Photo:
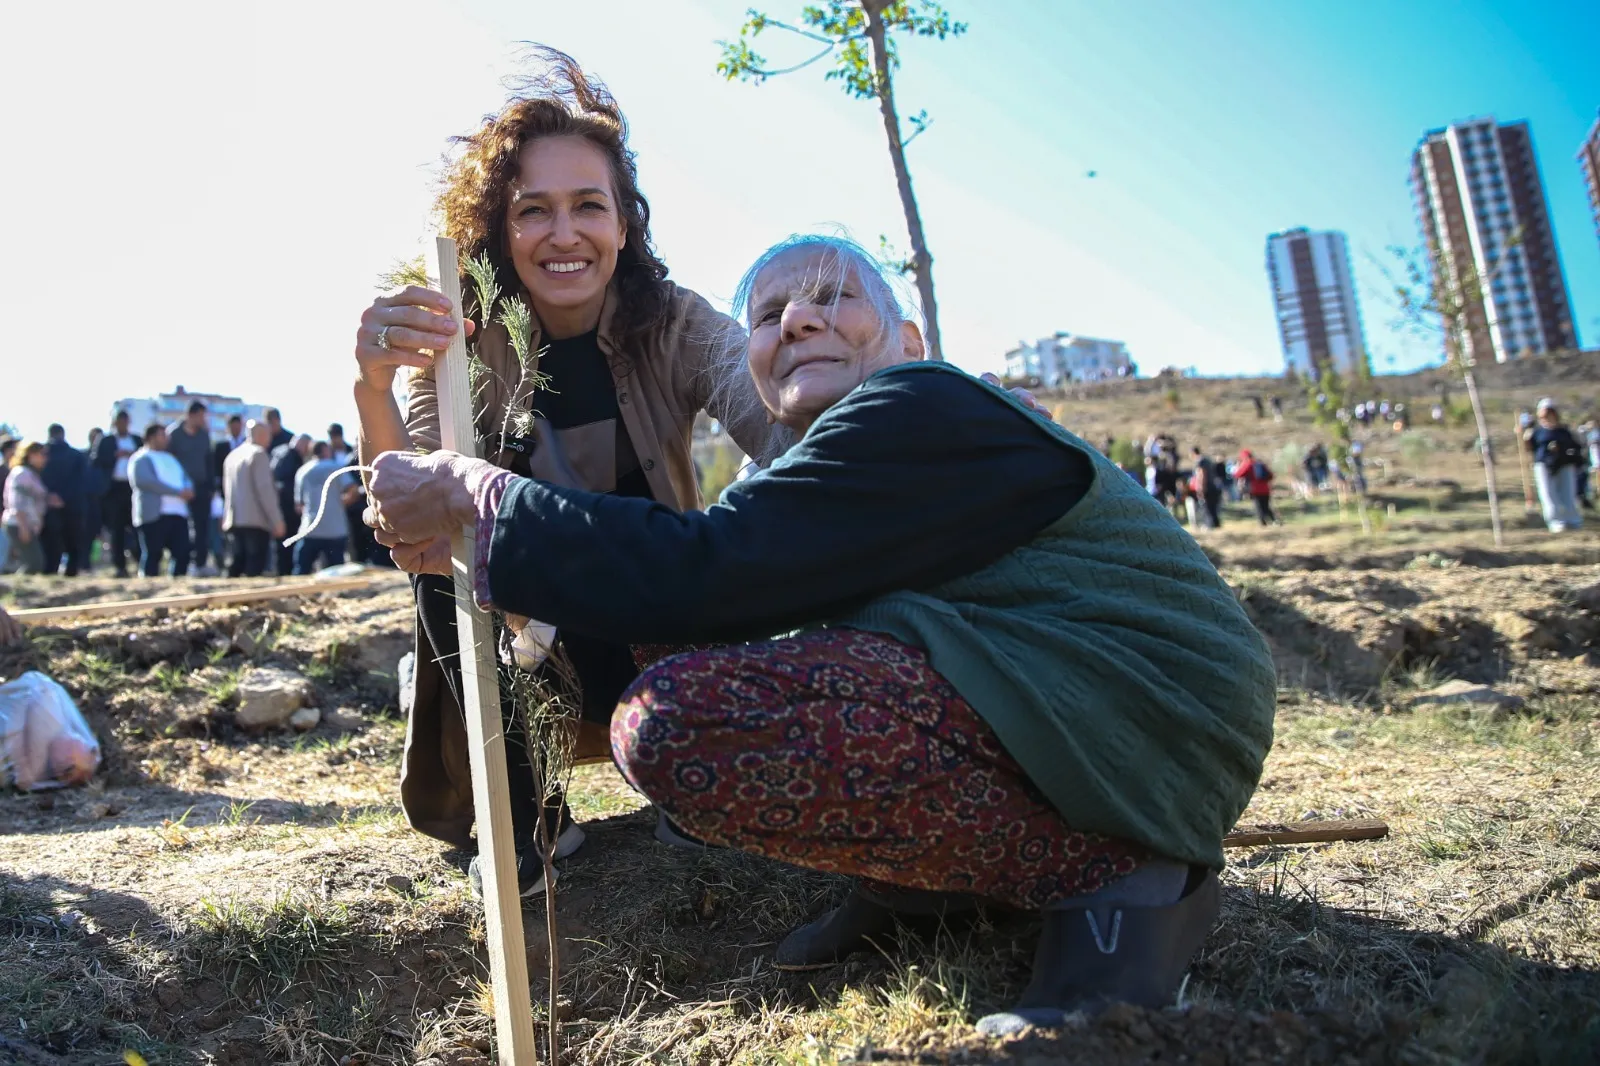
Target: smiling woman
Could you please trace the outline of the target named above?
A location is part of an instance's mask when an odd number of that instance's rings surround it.
[[[576,488],[655,501],[678,511],[701,506],[690,446],[693,421],[702,409],[722,422],[739,447],[756,458],[772,455],[775,436],[745,375],[731,387],[714,388],[743,351],[744,332],[695,293],[673,284],[651,244],[649,204],[640,192],[624,116],[607,91],[560,51],[538,51],[539,71],[518,87],[515,98],[473,133],[460,138],[438,201],[442,232],[458,241],[464,260],[487,258],[502,303],[520,302],[532,321],[526,359],[519,357],[503,321],[492,321],[471,299],[463,311],[477,337],[483,375],[475,384],[474,409],[482,451],[495,465]],[[465,733],[460,712],[453,597],[449,582],[426,574],[417,580],[419,647],[401,790],[403,805],[413,827],[462,846],[470,846],[473,815]],[[433,353],[446,349],[454,326],[445,297],[429,288],[413,287],[378,299],[363,315],[355,342],[362,462],[386,451],[437,450],[440,436]],[[575,699],[604,751],[604,725],[637,670],[628,645],[564,630],[557,639],[578,678]],[[514,818],[521,854],[537,815],[532,768],[512,722],[508,722]],[[391,393],[395,374],[409,367],[408,408],[401,413]],[[523,863],[525,892],[543,887],[538,861]],[[564,813],[563,854],[581,844],[582,834]],[[447,553],[443,540],[418,552]]]

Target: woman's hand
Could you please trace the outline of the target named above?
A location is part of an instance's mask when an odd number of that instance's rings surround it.
[[[446,350],[457,328],[449,299],[437,291],[417,286],[409,286],[399,292],[380,297],[363,313],[357,334],[355,351],[359,381],[376,390],[389,391],[398,367],[426,367],[432,364],[433,354]],[[379,334],[386,328],[388,349],[379,345]],[[473,333],[473,322],[466,321],[467,337]]]
[[[403,545],[419,547],[441,537],[447,546],[451,536],[476,522],[475,488],[484,477],[492,476],[499,469],[487,462],[444,450],[423,455],[392,451],[380,454],[373,460],[364,521],[375,530],[378,542],[392,548]]]

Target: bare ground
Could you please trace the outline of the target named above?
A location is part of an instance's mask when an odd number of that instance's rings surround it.
[[[971,1034],[971,1019],[1011,1000],[1026,979],[1031,923],[1021,916],[810,975],[780,974],[768,965],[774,942],[841,892],[841,881],[722,851],[686,852],[655,844],[650,814],[610,768],[581,769],[573,797],[591,840],[563,869],[558,904],[566,972],[558,1021],[568,1061],[685,1063],[1590,1062],[1600,1055],[1600,774],[1596,774],[1600,583],[1593,539],[1525,535],[1518,550],[1556,555],[1533,566],[1488,550],[1470,530],[1419,535],[1403,516],[1374,537],[1356,535],[1323,512],[1274,532],[1237,527],[1208,542],[1276,651],[1282,683],[1278,741],[1246,822],[1379,815],[1393,827],[1386,841],[1231,851],[1223,920],[1193,967],[1180,1010],[1114,1012],[1057,1035],[994,1045]],[[0,1063],[116,1063],[132,1048],[152,1063],[488,1063],[490,1047],[481,917],[461,874],[468,859],[406,829],[393,803],[402,725],[395,717],[394,661],[409,644],[410,604],[399,578],[389,588],[310,600],[37,628],[27,649],[0,656],[0,675],[43,668],[71,689],[106,745],[106,770],[91,788],[50,795],[0,795]],[[325,721],[306,736],[251,737],[233,727],[234,687],[243,668],[275,661],[313,680]],[[1527,701],[1520,711],[1412,708],[1417,693],[1450,676],[1486,682]],[[18,605],[127,596],[127,585],[27,581],[10,589]],[[524,914],[536,994],[548,959],[541,903]],[[1249,569],[1290,555],[1322,561],[1312,567]],[[1394,565],[1352,567],[1360,556],[1394,557]]]

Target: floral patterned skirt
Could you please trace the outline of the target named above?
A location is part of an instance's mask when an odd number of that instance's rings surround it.
[[[1130,872],[1149,855],[1139,844],[1075,830],[1046,802],[981,717],[929,663],[925,653],[884,635],[837,628],[774,641],[689,651],[654,662],[625,694],[612,723],[613,753],[626,778],[682,828],[700,839],[813,869],[850,874],[895,886],[972,894],[1025,910],[1090,892]]]

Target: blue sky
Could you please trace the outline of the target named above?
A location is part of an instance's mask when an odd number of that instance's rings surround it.
[[[758,87],[721,82],[714,39],[734,33],[749,0],[614,0],[604,5],[496,0],[454,3],[286,0],[260,9],[202,3],[34,5],[11,23],[31,45],[0,71],[0,137],[34,147],[26,165],[0,172],[0,216],[13,249],[0,265],[0,312],[12,327],[0,416],[33,434],[60,419],[76,439],[119,398],[184,386],[279,404],[294,429],[350,419],[351,337],[379,269],[422,246],[436,165],[447,139],[498,106],[517,39],[562,46],[610,84],[630,118],[658,245],[677,280],[719,301],[762,248],[789,233],[838,223],[872,247],[881,233],[903,249],[904,229],[875,107],[848,98],[815,68]],[[1124,339],[1144,369],[1192,365],[1204,373],[1274,372],[1282,365],[1263,265],[1265,235],[1295,225],[1345,230],[1357,263],[1366,332],[1380,371],[1432,362],[1434,347],[1398,334],[1375,260],[1418,240],[1406,179],[1410,152],[1424,130],[1477,114],[1531,121],[1581,339],[1600,344],[1600,249],[1574,155],[1600,104],[1600,6],[1590,2],[1251,2],[953,0],[972,30],[957,41],[908,43],[897,91],[903,114],[927,108],[935,123],[911,148],[912,168],[932,251],[947,355],[972,370],[996,368],[1006,347],[1060,329]],[[767,37],[773,60],[804,56],[803,44]]]

